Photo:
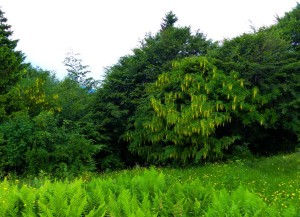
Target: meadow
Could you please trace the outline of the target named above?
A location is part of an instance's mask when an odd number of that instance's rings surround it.
[[[21,180],[5,178],[0,185],[0,217],[17,216],[115,216],[136,216],[140,217],[147,216],[261,216],[300,216],[300,153],[281,155],[265,158],[253,158],[246,160],[233,160],[228,162],[210,163],[201,166],[185,168],[143,168],[137,167],[133,169],[99,174],[93,174],[87,173],[75,179],[56,180],[46,176]]]

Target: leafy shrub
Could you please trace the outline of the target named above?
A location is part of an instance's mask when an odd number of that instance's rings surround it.
[[[244,145],[237,145],[233,146],[232,151],[228,157],[231,159],[239,160],[242,159],[248,159],[253,158],[253,155],[247,144],[242,144]]]
[[[60,176],[66,176],[69,174],[78,174],[84,171],[93,171],[96,167],[93,158],[94,154],[99,151],[99,147],[94,145],[91,141],[85,138],[80,132],[80,127],[73,123],[71,128],[66,124],[59,127],[53,113],[49,112],[43,112],[31,119],[26,112],[15,113],[14,117],[4,124],[0,125],[0,133],[1,137],[0,144],[0,151],[3,155],[0,161],[0,168],[5,172],[15,172],[19,174],[37,174],[42,170]]]

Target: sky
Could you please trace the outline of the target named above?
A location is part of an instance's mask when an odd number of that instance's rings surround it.
[[[231,38],[251,31],[251,26],[260,27],[274,24],[276,15],[281,17],[287,12],[292,10],[297,4],[297,0],[166,0],[93,0],[0,0],[0,6],[13,30],[13,38],[19,40],[17,49],[22,51],[27,56],[26,61],[43,69],[54,71],[61,80],[67,73],[63,64],[63,60],[68,52],[72,50],[80,55],[84,65],[89,65],[92,72],[91,76],[97,79],[103,79],[105,68],[117,63],[120,57],[131,54],[132,49],[136,48],[147,33],[155,34],[159,29],[163,18],[167,12],[172,11],[178,18],[177,26],[190,26],[192,31],[201,30],[210,40],[221,41],[226,38]]]

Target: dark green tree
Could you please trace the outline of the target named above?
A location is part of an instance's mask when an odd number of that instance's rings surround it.
[[[25,56],[19,51],[15,51],[18,41],[11,39],[13,33],[11,30],[11,26],[7,24],[7,19],[4,15],[4,13],[0,8],[0,79],[0,122],[4,119],[6,115],[10,113],[10,112],[5,104],[9,100],[6,94],[11,90],[11,89],[26,72],[26,67],[23,63]]]
[[[297,135],[298,145],[300,141],[300,77],[299,69],[300,71],[300,5],[298,2],[296,6],[292,11],[285,14],[282,18],[278,18],[278,23],[273,27],[275,31],[278,31],[282,38],[286,40],[289,44],[289,49],[285,52],[285,56],[283,59],[285,63],[278,71],[278,86],[279,86],[281,95],[277,101],[277,111],[281,116],[281,124],[286,131],[291,132],[295,135]],[[294,138],[293,134],[291,137]]]
[[[129,165],[136,160],[128,150],[128,142],[124,141],[123,136],[128,129],[132,129],[133,125],[133,120],[131,119],[140,103],[142,103],[145,96],[145,87],[150,83],[154,82],[161,73],[169,70],[172,66],[172,61],[193,55],[202,56],[206,54],[208,49],[214,46],[212,42],[206,39],[205,35],[198,31],[193,35],[189,27],[174,27],[175,17],[169,12],[162,26],[167,25],[168,20],[173,17],[167,27],[154,35],[148,34],[141,43],[140,47],[133,50],[133,55],[122,57],[117,64],[107,69],[106,76],[102,84],[102,87],[98,90],[94,107],[94,117],[100,133],[105,139],[107,153],[103,155],[109,156],[110,161],[119,162],[124,162]],[[106,156],[99,156],[99,159],[104,159]]]
[[[277,29],[281,32],[282,37],[289,41],[292,50],[296,51],[297,53],[298,58],[299,58],[300,52],[300,34],[299,30],[300,28],[300,3],[297,3],[296,7],[291,11],[286,13],[282,18],[278,17],[277,20],[278,24],[274,27]]]
[[[83,66],[81,60],[74,57],[70,59],[70,71],[70,77],[61,82],[56,79],[55,76],[48,72],[40,69],[31,67],[30,64],[23,64],[24,56],[21,52],[15,50],[18,41],[10,39],[12,33],[3,12],[0,10],[0,127],[0,175],[6,174],[12,172],[19,174],[36,174],[41,170],[58,174],[75,173],[86,170],[93,170],[96,166],[92,156],[99,152],[102,147],[97,142],[98,134],[91,120],[90,109],[90,105],[93,95],[88,93],[87,89],[94,87],[91,79],[86,78],[86,66]]]
[[[257,86],[265,97],[267,101],[261,109],[269,116],[268,120],[264,126],[252,126],[245,130],[244,138],[244,142],[250,145],[256,151],[267,154],[282,151],[291,151],[299,139],[299,89],[299,58],[297,58],[297,53],[295,43],[289,40],[293,37],[282,33],[293,34],[299,30],[294,29],[288,33],[285,28],[288,24],[283,27],[280,22],[270,27],[264,27],[255,32],[242,35],[231,40],[225,40],[221,46],[210,53],[210,56],[215,57],[215,64],[221,69],[228,73],[233,70],[240,72],[241,77],[245,79],[245,85],[251,88]],[[282,20],[286,21],[285,16]],[[295,19],[292,19],[293,24]]]
[[[174,25],[178,20],[178,19],[175,14],[174,15],[172,11],[171,11],[167,13],[163,19],[164,22],[161,25],[161,31],[162,31],[170,27],[174,27]]]

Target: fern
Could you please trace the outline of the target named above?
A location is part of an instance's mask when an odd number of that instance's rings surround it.
[[[143,217],[147,217],[147,216],[144,211],[140,208],[138,208],[136,212],[135,216]],[[148,214],[148,216],[149,216],[149,215]]]
[[[151,202],[149,200],[149,193],[144,192],[143,195],[143,197],[141,205],[142,210],[145,212],[145,215],[150,215],[151,211],[150,213],[151,207]]]
[[[44,193],[40,198],[38,202],[39,207],[40,209],[40,213],[41,215],[50,216],[64,216],[65,212],[68,208],[68,200],[66,190],[66,186],[61,182],[56,182],[49,185],[48,186],[48,187]]]
[[[109,190],[108,193],[108,202],[109,216],[112,217],[116,217],[121,216],[120,209],[117,203],[116,204],[116,199],[114,194],[113,194],[111,190]]]
[[[103,204],[99,206],[98,207],[91,210],[86,216],[87,217],[102,217],[106,216],[107,211],[106,210],[105,208],[107,207]]]
[[[68,193],[69,193],[68,199],[69,201],[68,208],[66,211],[66,216],[80,216],[84,214],[85,213],[85,209],[87,205],[87,199],[85,190],[81,187],[82,181],[80,180],[76,180],[76,181],[72,183],[71,188],[70,188]]]
[[[201,205],[201,201],[199,201],[196,197],[195,200],[193,204],[192,211],[194,215],[195,216],[199,216],[202,210],[201,207],[202,209]]]
[[[22,187],[17,194],[16,194],[22,203],[23,210],[22,211],[22,216],[27,217],[32,217],[37,216],[37,210],[36,189],[30,187],[24,186],[22,186]]]
[[[121,208],[123,212],[121,212],[125,215],[123,216],[130,216],[132,214],[132,210],[130,202],[131,200],[131,196],[132,198],[130,191],[127,189],[125,189],[121,191],[120,195],[119,195],[117,200],[118,204]]]
[[[183,198],[179,200],[173,205],[173,209],[171,209],[174,217],[176,217],[183,216],[184,214],[184,207],[185,209],[184,203],[185,199],[183,196]]]
[[[19,212],[19,199],[17,195],[18,190],[16,185],[14,186],[11,185],[6,178],[5,178],[3,182],[1,183],[0,188],[0,215],[4,217],[17,216]]]
[[[234,191],[231,195],[224,189],[218,192],[214,191],[214,197],[211,205],[205,214],[205,216],[255,216],[259,217],[272,216],[277,216],[279,212],[275,206],[271,207],[267,207],[265,203],[255,194],[250,192],[246,189],[241,186]],[[291,207],[291,213],[293,213],[293,209]],[[289,215],[292,216],[297,216],[295,215]]]
[[[99,209],[99,207],[106,207],[105,196],[105,192],[104,192],[101,184],[98,183],[100,182],[94,182],[87,185],[86,194],[87,192],[87,199],[88,203],[87,210],[95,210],[96,208]]]
[[[151,168],[150,170],[138,171],[138,174],[133,175],[127,172],[124,174],[116,174],[116,178],[109,178],[103,179],[97,178],[93,179],[89,182],[83,182],[82,179],[76,179],[72,181],[54,181],[34,182],[36,189],[28,185],[19,186],[6,180],[0,183],[0,217],[12,217],[17,216],[32,217],[36,216],[47,217],[81,216],[96,217],[106,216],[117,217],[121,216],[128,217],[143,216],[147,217],[154,216],[186,216],[190,217],[201,216],[252,216],[265,217],[263,216],[293,217],[299,215],[299,209],[291,200],[291,205],[285,208],[274,205],[266,204],[257,194],[252,192],[241,186],[234,190],[223,189],[219,190],[208,184],[204,184],[201,180],[197,179],[193,180],[181,180],[182,175],[175,177],[166,177],[163,173]]]

